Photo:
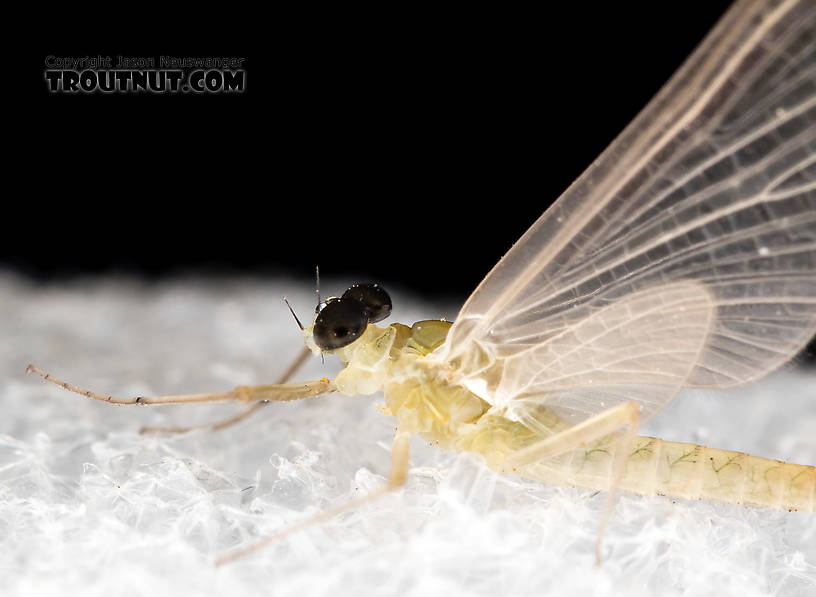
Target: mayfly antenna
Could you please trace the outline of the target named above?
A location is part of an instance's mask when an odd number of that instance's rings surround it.
[[[318,308],[321,303],[320,289],[319,266],[320,265],[315,265],[316,272],[315,276],[316,280],[316,289],[315,291],[317,295],[317,302]]]
[[[298,318],[288,301],[286,297],[283,297],[283,300],[293,316],[295,320],[301,331],[303,331],[304,327]]]

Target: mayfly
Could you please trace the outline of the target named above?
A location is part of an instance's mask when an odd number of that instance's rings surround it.
[[[790,360],[816,332],[816,4],[810,0],[745,0],[736,3],[671,80],[589,169],[543,214],[489,273],[463,306],[454,323],[434,321],[377,326],[392,310],[389,295],[378,285],[354,285],[340,297],[321,301],[310,326],[301,328],[309,351],[337,355],[346,367],[332,380],[286,384],[294,366],[278,384],[242,387],[222,393],[152,397],[118,398],[88,391],[58,380],[33,365],[28,369],[72,391],[115,404],[157,404],[234,400],[256,403],[248,411],[213,427],[234,423],[267,402],[296,400],[333,393],[386,395],[383,411],[398,418],[387,485],[364,500],[402,486],[408,473],[410,436],[420,434],[443,448],[480,453],[492,469],[548,482],[594,489],[698,498],[810,512],[816,511],[816,468],[635,435],[640,423],[657,413],[683,388],[723,388],[756,380]],[[329,510],[309,522],[330,517],[343,509]]]

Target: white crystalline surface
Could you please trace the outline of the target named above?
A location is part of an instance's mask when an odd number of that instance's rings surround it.
[[[603,564],[595,568],[593,546],[604,495],[497,477],[470,456],[445,453],[414,440],[410,480],[404,491],[288,537],[247,559],[216,569],[213,560],[228,551],[382,485],[387,474],[394,421],[373,408],[382,397],[325,397],[297,403],[269,405],[251,419],[229,430],[173,436],[140,436],[139,426],[203,423],[237,412],[238,405],[197,405],[162,407],[116,407],[67,393],[23,372],[30,361],[69,381],[102,392],[126,395],[220,391],[235,385],[272,382],[299,348],[300,334],[279,299],[285,294],[304,317],[312,307],[313,293],[306,283],[278,280],[180,278],[171,282],[143,284],[131,279],[87,279],[42,286],[7,273],[0,280],[0,595],[395,595],[816,595],[816,515],[772,511],[706,502],[619,496],[605,539]],[[793,368],[758,385],[724,394],[705,393],[678,399],[644,431],[672,440],[693,441],[816,465],[816,374]],[[395,289],[395,321],[456,315],[456,305],[429,305]],[[339,367],[330,357],[324,365],[314,358],[297,378],[333,377]],[[342,291],[341,285],[323,282],[328,291]]]

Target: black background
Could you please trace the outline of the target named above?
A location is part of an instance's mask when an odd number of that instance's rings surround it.
[[[38,30],[19,119],[11,174],[21,182],[13,199],[14,225],[24,237],[2,239],[2,259],[37,276],[129,270],[156,277],[187,269],[287,272],[309,277],[316,263],[325,271],[400,281],[423,292],[468,293],[511,245],[643,107],[716,21],[727,3],[702,3],[695,7],[584,7],[545,15],[478,12],[445,13],[405,8],[405,14],[325,13],[280,16],[242,13],[215,18],[207,25],[159,18],[129,25],[59,20]],[[48,56],[238,56],[246,59],[247,89],[242,95],[48,94],[43,63]]]
[[[126,271],[152,279],[189,271],[311,276],[315,263],[328,275],[406,286],[429,296],[465,297],[508,248],[634,117],[690,53],[726,9],[728,2],[584,5],[543,14],[468,8],[443,12],[431,6],[331,11],[311,7],[301,14],[274,14],[222,8],[219,14],[202,8],[202,21],[148,9],[91,21],[83,14],[50,18],[30,34],[11,129],[10,189],[5,212],[10,232],[0,238],[0,263],[40,279]],[[49,94],[43,75],[45,56],[234,56],[246,58],[247,90],[240,95]]]

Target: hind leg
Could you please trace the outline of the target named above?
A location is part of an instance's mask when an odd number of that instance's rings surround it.
[[[598,489],[606,489],[609,493],[601,519],[595,548],[596,552],[596,563],[600,562],[601,543],[604,531],[611,514],[615,494],[625,471],[626,464],[636,437],[639,424],[639,408],[635,402],[627,402],[600,413],[570,428],[560,432],[520,450],[508,454],[503,463],[502,471],[511,473],[527,465],[535,464],[584,447],[625,428],[625,432],[615,441],[620,443],[614,453],[607,487]]]

